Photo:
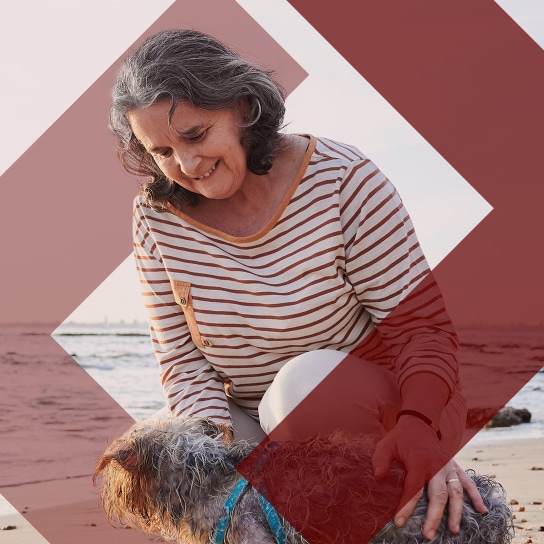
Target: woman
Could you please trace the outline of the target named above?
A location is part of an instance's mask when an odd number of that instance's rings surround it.
[[[176,415],[209,417],[232,427],[235,436],[263,437],[256,421],[268,432],[332,369],[341,368],[339,383],[326,379],[325,400],[312,405],[302,424],[288,432],[300,436],[347,424],[347,431],[378,434],[381,438],[373,458],[376,477],[384,476],[393,457],[403,462],[407,470],[403,506],[394,519],[401,526],[418,499],[408,500],[428,480],[429,509],[423,535],[431,539],[449,498],[449,529],[458,533],[464,486],[478,511],[486,512],[481,498],[461,469],[450,458],[459,445],[466,415],[457,380],[456,338],[401,200],[388,180],[361,152],[351,146],[312,136],[280,133],[284,112],[284,96],[269,74],[245,61],[212,37],[193,31],[164,31],[149,39],[123,63],[113,90],[111,124],[119,139],[119,155],[126,170],[148,178],[135,202],[134,221],[135,252],[150,319],[152,337],[170,410]]]

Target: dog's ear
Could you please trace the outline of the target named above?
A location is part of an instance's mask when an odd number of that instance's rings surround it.
[[[137,450],[133,443],[122,440],[116,440],[110,445],[98,461],[93,474],[93,481],[95,481],[98,476],[112,461],[116,461],[122,468],[128,471],[133,471],[140,463]]]
[[[114,460],[118,462],[126,471],[131,471],[138,467],[140,461],[138,453],[134,447],[129,447],[118,451],[116,455],[114,456]]]

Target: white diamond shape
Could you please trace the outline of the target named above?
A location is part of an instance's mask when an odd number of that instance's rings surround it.
[[[3,128],[0,134],[0,176],[4,173],[34,141],[42,135],[74,101],[78,99],[99,76],[172,4],[173,0],[95,0],[88,2],[69,0],[26,0],[19,2],[2,2],[0,21],[0,71],[1,75],[0,98],[0,116]],[[62,160],[62,147],[59,142],[59,160]]]
[[[289,97],[286,104],[290,131],[307,132],[337,139],[357,146],[377,164],[396,186],[414,222],[421,244],[432,267],[437,265],[491,210],[491,206],[453,168],[301,15],[286,0],[277,0],[271,3],[237,0],[286,50],[310,75]]]
[[[494,0],[541,48],[544,48],[544,3],[540,0]]]

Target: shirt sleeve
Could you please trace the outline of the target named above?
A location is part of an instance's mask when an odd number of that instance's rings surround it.
[[[345,196],[341,209],[344,225],[344,235],[346,243],[346,272],[360,302],[370,314],[375,327],[375,332],[386,346],[400,385],[409,377],[417,373],[431,373],[442,379],[447,385],[451,395],[458,381],[458,364],[456,354],[458,343],[456,332],[447,313],[441,293],[434,279],[419,243],[412,222],[395,188],[380,170],[370,160],[361,160],[347,170],[343,180],[342,192]]]
[[[154,352],[159,365],[161,381],[170,410],[174,415],[186,417],[192,416],[209,418],[219,423],[231,424],[230,414],[223,381],[195,345],[183,312],[175,299],[168,274],[163,265],[159,249],[153,238],[153,232],[148,223],[149,214],[154,212],[136,198],[133,216],[133,228],[134,254],[143,297],[149,318],[151,340]]]

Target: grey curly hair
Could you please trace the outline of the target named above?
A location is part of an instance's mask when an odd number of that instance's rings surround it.
[[[281,86],[272,78],[272,72],[254,65],[213,37],[195,30],[166,30],[147,38],[142,45],[123,61],[112,89],[112,102],[110,108],[110,126],[118,140],[117,148],[120,161],[128,172],[147,178],[141,185],[142,192],[150,206],[159,211],[163,210],[167,201],[178,208],[184,204],[194,205],[198,204],[198,196],[166,178],[150,155],[135,136],[127,117],[128,113],[135,109],[147,107],[159,101],[171,100],[170,120],[179,101],[186,101],[199,108],[210,110],[218,110],[232,107],[244,99],[249,107],[248,121],[243,124],[244,130],[243,142],[247,152],[247,168],[253,173],[264,176],[272,166],[285,113],[285,94]]]

